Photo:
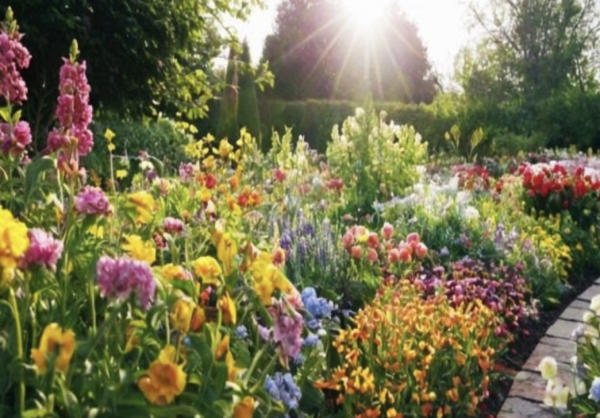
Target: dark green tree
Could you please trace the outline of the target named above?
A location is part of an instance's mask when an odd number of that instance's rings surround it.
[[[279,6],[275,32],[266,39],[262,58],[268,60],[275,77],[274,95],[287,99],[324,98],[353,99],[363,99],[366,94],[376,99],[399,100],[407,102],[431,102],[435,93],[426,50],[418,35],[416,26],[406,18],[400,9],[398,0],[388,0],[381,15],[371,27],[365,27],[358,16],[353,15],[343,4],[344,0],[286,0]]]
[[[220,101],[220,110],[217,131],[217,139],[227,138],[232,143],[236,141],[239,135],[238,113],[239,103],[239,84],[237,55],[233,46],[230,50],[225,78],[225,84]]]
[[[261,135],[255,76],[255,72],[252,66],[250,52],[248,43],[245,41],[242,46],[242,54],[240,59],[239,94],[238,121],[240,127],[245,127],[250,134],[257,139],[258,143],[261,144]]]

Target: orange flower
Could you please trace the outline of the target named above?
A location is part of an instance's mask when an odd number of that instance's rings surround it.
[[[192,331],[196,332],[200,330],[202,328],[206,321],[206,316],[204,308],[201,306],[196,306],[196,307],[192,316],[190,327]]]
[[[141,377],[138,381],[138,386],[150,403],[157,405],[166,405],[172,403],[176,396],[180,395],[184,391],[186,384],[186,374],[183,370],[183,366],[174,363],[175,351],[175,346],[168,346],[160,352],[158,359],[151,364],[148,370],[148,375]]]
[[[251,396],[246,396],[243,400],[239,402],[235,405],[233,414],[233,418],[252,418],[254,414],[254,398],[250,397]]]
[[[75,335],[72,330],[63,330],[57,323],[52,323],[45,328],[41,338],[40,344],[38,349],[32,349],[31,354],[38,374],[44,374],[47,370],[47,362],[48,356],[56,355],[54,363],[54,368],[64,373],[68,372],[70,361],[76,348],[76,344]]]
[[[229,351],[229,346],[230,338],[228,334],[226,334],[219,343],[216,350],[215,354],[215,358],[216,360],[220,360],[223,356],[225,354]]]

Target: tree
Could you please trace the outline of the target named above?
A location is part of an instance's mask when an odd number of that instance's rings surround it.
[[[345,0],[285,0],[278,8],[275,32],[266,39],[262,58],[268,61],[276,79],[274,94],[284,99],[329,98],[349,99],[370,95],[377,99],[401,100],[414,102],[431,101],[435,93],[434,84],[430,77],[430,68],[425,47],[418,35],[416,26],[409,21],[401,11],[396,0],[388,1],[377,20],[372,27],[366,27],[342,5]]]
[[[255,72],[251,64],[251,57],[248,43],[245,41],[242,46],[242,53],[240,61],[241,69],[239,77],[239,95],[238,122],[240,127],[245,127],[250,134],[261,144],[261,135],[256,86],[255,77]]]
[[[217,130],[217,139],[227,138],[231,142],[235,142],[239,134],[238,116],[239,100],[238,66],[235,49],[231,46],[230,50],[225,80],[225,85],[222,94],[220,104],[220,113]]]
[[[209,2],[192,0],[8,0],[26,35],[23,41],[34,57],[26,76],[30,94],[28,105],[24,110],[28,119],[33,122],[35,136],[44,135],[51,120],[55,101],[61,57],[66,56],[72,39],[78,39],[82,57],[88,63],[88,76],[93,89],[91,99],[95,108],[133,116],[149,113],[150,109],[170,113],[181,112],[190,119],[204,116],[214,87],[210,77],[210,62],[233,37],[221,23],[231,17],[244,18],[253,6],[262,4],[262,0],[240,0]]]
[[[517,121],[516,129],[528,134],[540,127],[539,115],[550,102],[570,89],[577,88],[583,92],[594,91],[596,87],[594,67],[591,62],[591,52],[597,43],[599,26],[594,0],[494,0],[486,3],[487,8],[483,10],[474,6],[472,10],[474,19],[485,32],[485,37],[477,49],[463,53],[458,76],[466,94],[466,101],[472,108],[489,109],[488,114],[498,110],[511,113],[510,119]]]

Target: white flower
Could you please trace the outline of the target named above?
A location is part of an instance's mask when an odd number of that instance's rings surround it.
[[[480,216],[479,212],[476,208],[472,206],[468,206],[465,210],[464,215],[467,220],[478,220]]]
[[[365,113],[364,109],[360,108],[356,108],[355,113],[355,117],[359,118],[360,117],[364,115]]]
[[[600,314],[600,295],[597,295],[593,297],[590,304],[590,309],[596,313],[596,314]]]
[[[577,356],[572,356],[570,360],[570,362],[573,368],[576,368],[578,363],[578,359]]]
[[[154,169],[154,167],[152,163],[149,161],[145,160],[140,163],[140,167],[142,171],[150,170]]]
[[[595,318],[596,315],[593,312],[587,311],[583,314],[583,319],[584,323],[588,323],[589,324],[593,318]]]
[[[547,356],[542,359],[538,367],[538,369],[541,373],[543,379],[550,380],[556,377],[558,369],[558,365],[556,361],[553,357],[549,357]]]
[[[566,409],[570,392],[568,386],[563,385],[563,384],[559,377],[548,381],[545,392],[543,401],[545,405],[556,408],[561,409]]]

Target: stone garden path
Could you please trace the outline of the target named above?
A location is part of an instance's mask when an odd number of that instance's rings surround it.
[[[570,358],[576,354],[576,344],[571,338],[572,332],[583,323],[582,316],[589,306],[591,298],[600,293],[600,278],[595,283],[578,296],[564,311],[556,321],[547,331],[545,335],[540,341],[520,372],[516,376],[509,394],[497,418],[525,418],[529,417],[544,418],[550,418],[555,417],[550,409],[543,404],[543,400],[546,383],[542,378],[537,368],[542,358],[546,356],[555,357],[559,365],[559,375],[565,384],[570,383],[571,388],[573,380],[570,373]]]

